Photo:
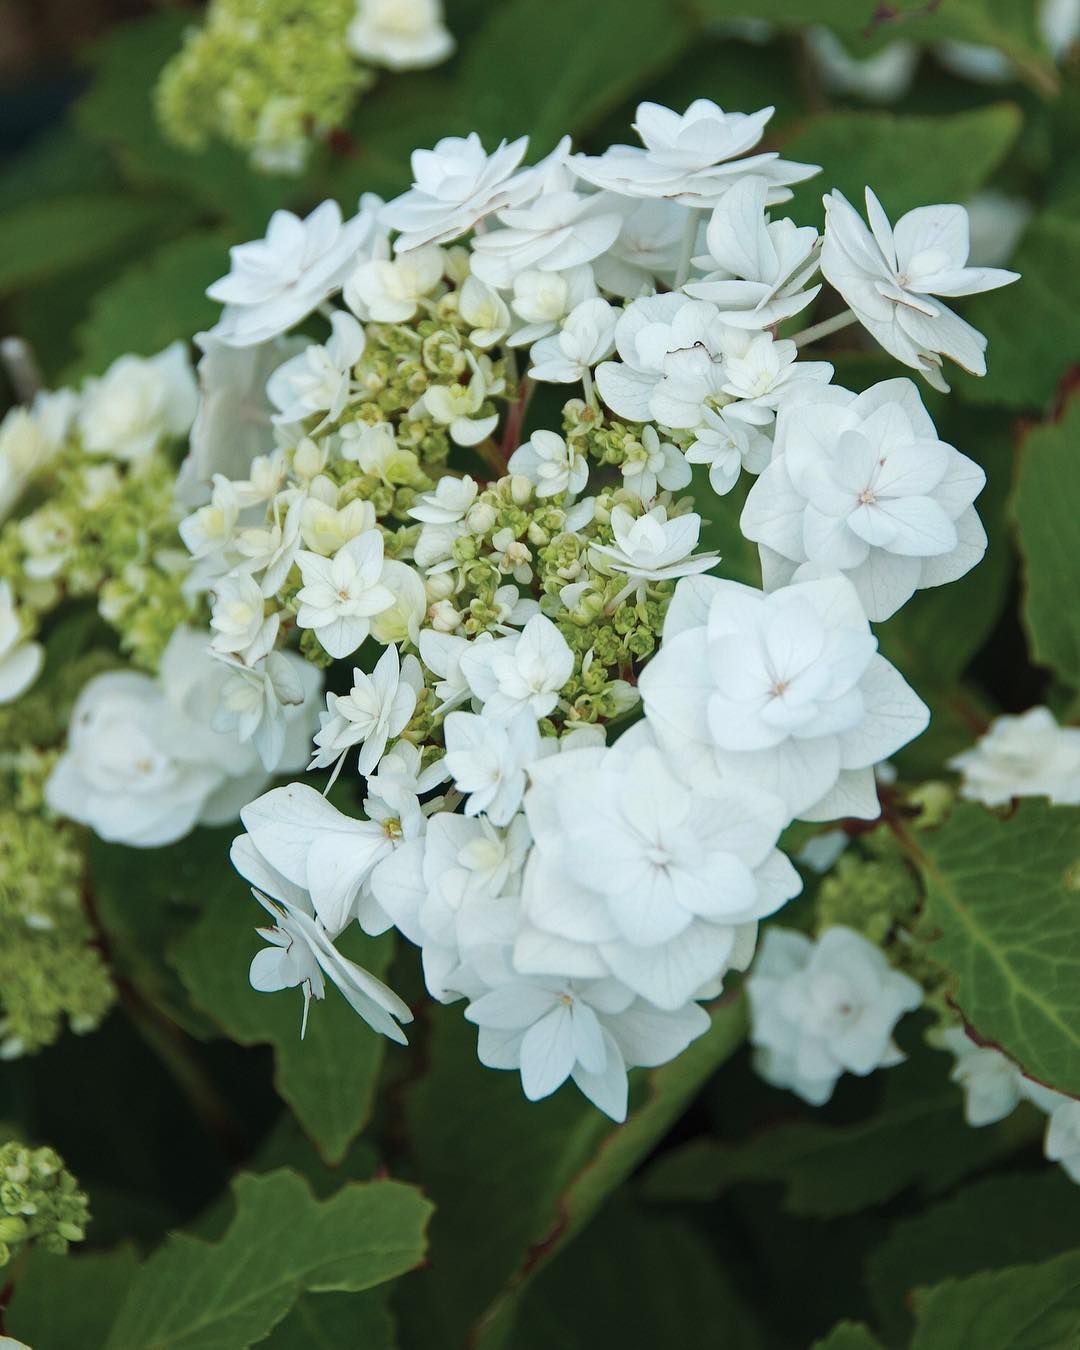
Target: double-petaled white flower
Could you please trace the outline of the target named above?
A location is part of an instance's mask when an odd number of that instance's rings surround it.
[[[626,575],[631,585],[643,586],[647,581],[663,581],[696,574],[710,569],[718,559],[715,552],[694,554],[700,534],[701,517],[694,513],[686,513],[668,518],[666,507],[657,505],[638,517],[619,504],[612,509],[610,522],[615,541],[610,545],[593,544],[590,549],[590,558],[601,570]]]
[[[569,749],[532,766],[525,806],[535,843],[524,873],[523,899],[526,924],[515,943],[515,966],[524,974],[570,978],[616,978],[657,1007],[674,1012],[692,999],[714,994],[723,973],[752,952],[755,924],[800,890],[799,876],[774,846],[787,818],[782,801],[746,783],[692,788],[658,749],[642,723],[609,748]]]
[[[638,682],[648,720],[671,753],[698,760],[701,773],[746,779],[783,798],[791,815],[816,821],[852,815],[871,819],[880,813],[872,768],[926,728],[930,713],[895,669],[880,654],[853,586],[840,576],[795,584],[769,595],[730,581],[702,577],[680,583],[667,614],[660,650],[642,672]]]
[[[991,806],[1001,806],[1019,796],[1044,796],[1057,805],[1080,805],[1080,728],[1059,725],[1051,712],[1045,707],[1035,707],[1020,715],[998,717],[974,747],[948,760],[948,766],[962,774],[961,796]]]
[[[300,627],[313,629],[327,652],[336,659],[351,655],[369,635],[372,617],[394,605],[395,596],[382,582],[384,563],[383,538],[378,530],[370,530],[351,539],[329,559],[307,550],[298,551],[297,560],[304,584],[297,594],[299,605],[296,622]]]
[[[892,228],[876,195],[867,187],[866,204],[870,229],[838,190],[825,196],[826,226],[821,258],[822,275],[840,292],[856,316],[886,351],[921,373],[934,388],[949,391],[941,370],[944,355],[975,375],[985,375],[986,338],[933,296],[959,297],[994,289],[1019,279],[1017,273],[999,269],[967,266],[970,245],[968,215],[961,205],[920,207],[903,215]]]
[[[213,589],[213,601],[210,626],[213,631],[210,649],[219,654],[234,654],[247,665],[253,665],[267,655],[274,645],[281,619],[277,613],[265,617],[263,589],[249,575],[233,574],[215,581]]]
[[[714,206],[740,177],[750,172],[768,179],[770,205],[790,199],[789,186],[818,173],[819,167],[782,160],[775,151],[747,155],[758,143],[775,108],[769,107],[752,114],[726,113],[709,99],[696,99],[682,115],[654,103],[639,104],[633,124],[645,148],[615,145],[598,157],[576,156],[571,162],[576,173],[597,186],[625,196],[673,200],[689,207]]]
[[[760,1075],[775,1086],[788,1088],[813,1105],[821,1105],[831,1097],[836,1081],[845,1071],[861,1076],[904,1060],[891,1035],[901,1015],[921,1005],[922,989],[914,980],[892,968],[880,949],[852,930],[838,925],[825,931],[816,943],[796,931],[769,927],[747,983],[752,1017],[750,1038],[757,1050],[755,1065]]]
[[[585,264],[604,253],[618,236],[624,217],[612,199],[599,194],[576,192],[574,176],[563,162],[569,139],[554,154],[543,178],[540,195],[524,206],[498,211],[497,218],[503,228],[491,229],[474,239],[470,264],[474,275],[493,286],[505,289],[513,285],[516,276],[529,269],[557,273]]]
[[[363,354],[366,340],[363,328],[351,314],[339,309],[331,314],[331,336],[325,345],[313,344],[275,369],[267,384],[267,395],[277,411],[272,420],[279,424],[297,423],[314,414],[324,414],[329,421],[341,416],[351,391],[353,368]]]
[[[548,716],[557,705],[559,692],[573,674],[574,656],[563,635],[551,620],[539,613],[528,620],[521,632],[484,643],[471,643],[459,659],[460,669],[472,692],[484,705],[484,714],[500,721],[511,721],[519,712],[526,711],[536,720]]]
[[[467,816],[485,813],[494,825],[506,826],[519,808],[526,784],[526,767],[541,756],[541,743],[535,717],[528,711],[521,711],[508,722],[455,710],[447,716],[444,723],[446,768],[459,791],[468,794],[464,809]]]
[[[531,344],[555,331],[566,317],[584,300],[596,297],[597,291],[591,266],[587,264],[556,273],[533,270],[521,272],[513,279],[513,294],[509,307],[525,323],[510,334],[506,343],[513,347]]]
[[[426,413],[438,424],[445,427],[454,443],[463,446],[477,445],[492,433],[498,423],[498,414],[494,412],[480,416],[487,396],[502,392],[504,381],[493,375],[489,358],[485,357],[478,359],[469,354],[468,359],[472,373],[467,384],[431,384],[410,412],[410,417],[418,417]]]
[[[208,288],[207,296],[226,305],[220,320],[209,334],[232,346],[252,346],[280,335],[307,317],[342,284],[365,247],[372,246],[376,236],[376,215],[372,204],[344,224],[339,204],[327,199],[303,220],[283,209],[273,213],[265,238],[231,248],[231,272]]]
[[[351,52],[362,60],[396,71],[426,68],[441,63],[453,53],[455,45],[453,36],[445,25],[441,0],[358,0],[357,12],[346,31],[346,44]]]
[[[384,983],[337,951],[329,934],[313,910],[312,901],[303,886],[290,880],[264,855],[251,835],[241,835],[234,841],[230,856],[235,869],[252,884],[255,896],[271,916],[273,925],[257,930],[269,945],[254,956],[249,973],[250,984],[258,992],[275,992],[282,989],[300,987],[304,998],[300,1035],[305,1035],[310,1002],[324,998],[326,978],[334,984],[350,1006],[372,1029],[403,1045],[408,1041],[398,1024],[413,1021],[409,1007]]]
[[[734,487],[743,469],[758,474],[768,465],[773,449],[773,441],[760,428],[737,417],[727,415],[726,410],[716,410],[706,407],[703,412],[703,423],[695,429],[693,442],[686,449],[685,460],[690,464],[708,464],[710,486],[719,495],[725,495]]]
[[[389,227],[400,232],[394,247],[399,254],[427,244],[448,242],[470,230],[493,211],[516,204],[528,197],[534,188],[530,172],[517,173],[528,146],[528,137],[522,137],[508,144],[505,140],[488,156],[476,132],[466,137],[444,137],[431,150],[414,150],[411,159],[414,187],[385,205],[380,218]]]
[[[423,246],[393,258],[377,257],[361,262],[345,283],[343,290],[344,299],[351,309],[364,320],[389,323],[402,323],[411,318],[442,281],[445,265],[445,251],[435,246]]]
[[[802,311],[819,294],[820,286],[806,287],[818,269],[818,235],[815,227],[798,227],[787,217],[770,222],[765,212],[770,183],[763,177],[751,175],[737,181],[713,212],[706,231],[708,257],[695,260],[709,272],[702,280],[688,283],[684,289],[688,295],[715,303],[724,321],[730,325],[763,330]]]
[[[220,658],[232,673],[221,683],[217,707],[211,722],[213,731],[232,734],[242,745],[251,742],[268,774],[275,771],[285,758],[287,741],[295,727],[301,727],[304,735],[310,733],[312,720],[311,710],[321,690],[322,682],[319,670],[292,651],[272,651],[253,666],[228,656]]]
[[[534,344],[531,350],[530,376],[538,381],[560,383],[571,383],[585,380],[592,368],[609,355],[613,348],[619,312],[601,297],[581,301],[563,320],[559,333],[542,339]]]
[[[175,342],[152,358],[129,355],[118,357],[101,378],[87,381],[76,421],[86,450],[94,454],[107,454],[116,459],[136,461],[146,457],[165,442],[186,436],[195,417],[198,401],[197,385],[185,342]]]
[[[1024,1080],[1015,1064],[994,1047],[979,1045],[969,1038],[961,1026],[952,1026],[936,1034],[932,1043],[951,1052],[956,1059],[949,1079],[962,1087],[965,1099],[965,1119],[970,1126],[979,1127],[1002,1120],[1012,1112],[1024,1095]]]
[[[327,694],[327,711],[321,718],[322,726],[313,739],[317,749],[309,768],[321,768],[342,761],[352,747],[361,745],[357,768],[364,777],[371,774],[382,757],[389,739],[400,735],[413,715],[419,691],[423,688],[423,674],[418,661],[411,655],[400,662],[396,646],[386,648],[370,675],[358,669],[353,670],[353,685],[347,695]]]
[[[844,572],[853,583],[871,620],[888,619],[917,589],[944,584],[965,574],[984,554],[987,538],[972,503],[984,485],[985,473],[971,460],[940,440],[911,380],[887,380],[858,395],[833,386],[810,392],[779,413],[772,461],[752,487],[739,524],[745,536],[761,545],[763,575],[769,589],[786,583],[804,562],[819,570]]]
[[[531,438],[516,450],[509,460],[508,467],[512,473],[523,474],[537,487],[537,497],[548,497],[563,493],[578,494],[588,483],[588,466],[585,457],[575,445],[569,444],[556,433],[541,429],[534,432]]]

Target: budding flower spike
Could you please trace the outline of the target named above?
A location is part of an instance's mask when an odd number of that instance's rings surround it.
[[[205,660],[221,673],[211,734],[238,737],[263,769],[297,773],[289,727],[302,724],[313,780],[248,794],[232,859],[272,918],[250,976],[260,992],[300,987],[307,1013],[331,981],[372,1028],[400,1042],[410,1009],[335,945],[355,922],[369,936],[395,929],[419,950],[426,990],[439,1004],[463,1003],[483,1065],[517,1073],[530,1101],[571,1082],[612,1119],[625,1118],[630,1070],[667,1063],[710,1026],[708,1006],[752,960],[759,932],[801,890],[801,877],[778,845],[791,822],[878,818],[878,765],[925,730],[930,714],[874,632],[917,591],[964,576],[987,546],[976,505],[984,470],[940,438],[913,382],[891,377],[856,395],[809,349],[822,324],[790,334],[830,284],[885,348],[939,387],[943,355],[981,372],[984,341],[938,300],[1002,286],[1013,274],[967,266],[967,217],[959,206],[923,207],[890,225],[869,193],[870,227],[834,192],[822,232],[781,214],[793,186],[819,171],[760,148],[772,109],[743,116],[698,99],[683,113],[642,103],[635,124],[643,145],[575,155],[567,139],[532,166],[525,136],[486,146],[474,132],[412,154],[413,186],[387,204],[365,195],[354,217],[326,201],[303,220],[278,211],[264,240],[232,250],[232,271],[210,290],[226,309],[203,340],[199,411],[183,484],[192,584],[210,597]],[[762,1073],[820,1102],[840,1076],[898,1062],[892,1027],[922,991],[862,935],[836,924],[818,942],[770,926],[749,988]],[[98,828],[122,831],[137,800],[144,840],[205,816],[215,754],[159,744],[152,715],[172,694],[133,687],[152,785],[119,760],[95,810]],[[123,717],[118,688],[83,716],[51,791],[58,802],[77,773],[98,782],[95,719]],[[716,541],[735,530],[759,547],[762,585],[733,580]],[[31,671],[34,626],[11,620],[7,661]],[[352,34],[368,43],[381,10],[370,4]],[[561,412],[545,419],[529,401],[542,385]]]

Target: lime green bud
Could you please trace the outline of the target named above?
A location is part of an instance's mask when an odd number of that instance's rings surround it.
[[[89,1219],[88,1199],[56,1153],[48,1148],[30,1150],[15,1141],[0,1146],[0,1267],[14,1258],[28,1244],[37,1244],[55,1254],[65,1253],[69,1243],[83,1240]]]

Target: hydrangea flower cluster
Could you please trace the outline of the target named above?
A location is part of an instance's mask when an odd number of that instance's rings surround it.
[[[90,1216],[88,1198],[56,1152],[46,1147],[32,1149],[14,1141],[0,1145],[0,1269],[8,1264],[31,1242],[54,1254],[64,1254],[72,1242],[82,1242]]]
[[[344,123],[356,99],[375,82],[375,66],[397,71],[430,67],[450,57],[455,43],[443,20],[441,0],[211,0],[203,27],[189,31],[183,47],[163,72],[157,90],[158,114],[164,131],[175,143],[191,150],[202,150],[215,137],[249,154],[254,167],[271,173],[301,173],[315,144]]]
[[[869,227],[835,194],[827,197],[824,236],[775,212],[816,169],[758,149],[772,110],[744,116],[699,99],[683,113],[643,103],[635,125],[642,144],[583,156],[564,141],[542,162],[526,167],[526,138],[486,151],[475,134],[412,155],[413,187],[389,204],[367,196],[350,220],[328,201],[305,219],[277,211],[265,239],[234,248],[230,273],[209,290],[225,309],[201,344],[202,405],[181,487],[191,508],[180,528],[211,615],[202,641],[228,675],[216,724],[261,754],[283,744],[288,710],[303,704],[300,665],[326,670],[328,694],[308,753],[347,810],[304,781],[275,788],[245,805],[232,859],[271,918],[250,975],[256,989],[301,988],[306,1013],[331,982],[373,1028],[402,1041],[410,1008],[333,945],[353,921],[371,935],[395,928],[419,947],[430,997],[464,1003],[485,1065],[518,1072],[530,1100],[569,1080],[615,1120],[626,1115],[629,1067],[663,1064],[709,1027],[706,1003],[753,955],[758,925],[799,892],[800,877],[776,844],[790,822],[879,815],[874,768],[926,727],[928,710],[879,650],[874,630],[915,593],[965,574],[986,547],[975,507],[983,470],[939,438],[913,381],[897,377],[858,394],[836,386],[829,362],[803,357],[821,325],[792,333],[827,281],[896,359],[940,389],[945,356],[981,372],[985,342],[938,299],[1005,284],[1014,274],[967,267],[966,215],[958,206],[923,207],[891,226],[871,193]],[[891,1023],[917,1000],[917,986],[842,925],[788,961],[798,988],[783,1004],[811,1044],[770,1046],[812,1099],[827,1095],[838,1072],[891,1061]],[[763,590],[725,578],[707,523],[726,511],[761,549]],[[530,397],[543,384],[565,400],[555,425],[540,425]],[[164,792],[193,819],[187,786],[157,779]],[[126,793],[136,766],[126,765],[115,786]]]

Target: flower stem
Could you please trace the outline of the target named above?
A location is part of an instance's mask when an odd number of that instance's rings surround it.
[[[803,330],[793,335],[790,340],[800,347],[806,346],[844,328],[857,321],[857,317],[852,310],[848,309],[835,316]]]

